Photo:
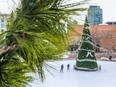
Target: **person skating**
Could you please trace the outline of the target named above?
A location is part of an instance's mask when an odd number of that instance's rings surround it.
[[[67,65],[67,70],[71,69],[70,68],[70,64]]]
[[[63,72],[64,66],[62,63],[61,67],[60,72]]]

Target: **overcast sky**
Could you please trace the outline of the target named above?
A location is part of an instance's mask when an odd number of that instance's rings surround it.
[[[98,5],[103,9],[103,22],[112,21],[116,21],[116,0],[92,0],[93,3],[91,4]]]
[[[115,10],[116,6],[116,0],[91,0],[90,6],[91,5],[96,5],[100,6],[103,10],[103,23],[107,22],[108,21],[116,21],[116,8]],[[11,4],[12,0],[0,0],[0,12],[5,13],[10,13],[13,8],[13,4],[14,5],[12,2]],[[74,1],[79,1],[77,0],[71,0]],[[16,2],[19,0],[14,0]]]

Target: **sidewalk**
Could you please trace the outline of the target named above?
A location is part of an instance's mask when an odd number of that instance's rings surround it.
[[[97,61],[107,61],[112,62],[116,62],[116,58],[111,59],[113,60],[103,59],[97,59]],[[76,62],[76,58],[63,58],[60,60],[75,60]]]

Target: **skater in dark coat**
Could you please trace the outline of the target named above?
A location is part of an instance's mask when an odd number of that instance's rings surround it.
[[[71,69],[70,68],[70,64],[67,65],[67,70]]]
[[[64,66],[62,63],[61,67],[60,72],[63,72]]]

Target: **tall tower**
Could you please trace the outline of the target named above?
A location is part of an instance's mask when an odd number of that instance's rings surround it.
[[[102,24],[103,17],[102,16],[103,13],[101,8],[99,7],[101,6],[90,6],[88,10],[88,20],[90,25],[95,25]]]

